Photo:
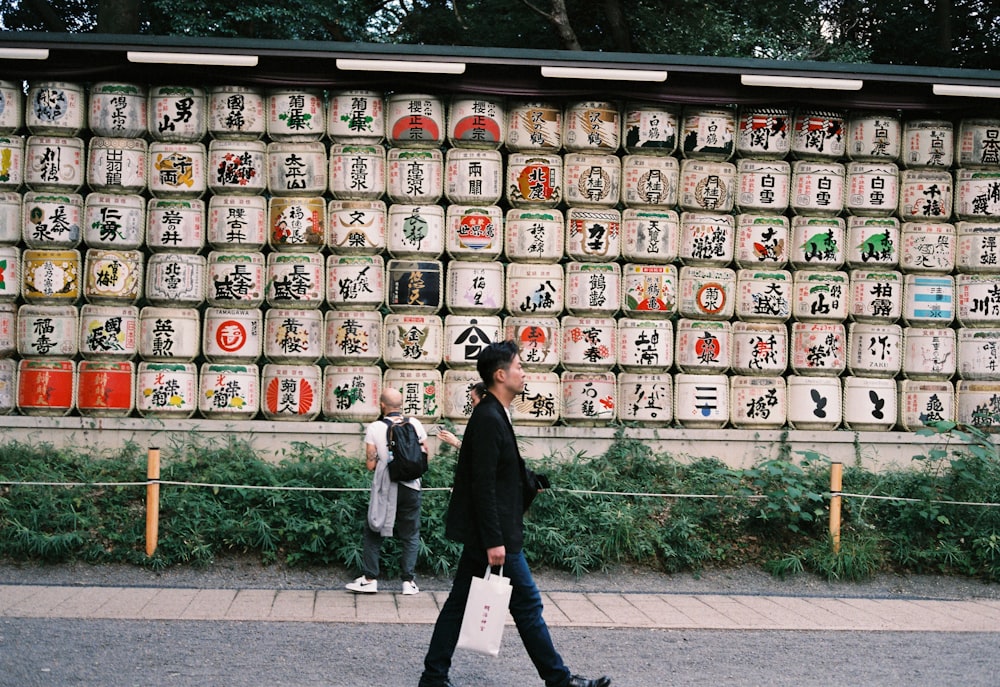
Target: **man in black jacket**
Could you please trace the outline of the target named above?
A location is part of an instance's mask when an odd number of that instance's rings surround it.
[[[542,601],[523,554],[523,514],[538,490],[548,486],[546,479],[528,470],[519,452],[509,413],[510,402],[524,389],[524,374],[515,342],[495,342],[479,353],[477,369],[489,393],[475,408],[467,425],[455,473],[453,489],[446,520],[446,536],[464,545],[452,589],[438,617],[426,657],[419,687],[452,687],[448,676],[473,576],[482,576],[487,566],[502,566],[513,587],[509,609],[528,654],[547,687],[608,687],[612,681],[606,677],[592,680],[572,675],[555,649],[542,614]]]

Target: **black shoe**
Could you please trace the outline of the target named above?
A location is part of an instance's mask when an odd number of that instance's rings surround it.
[[[611,684],[611,680],[609,677],[605,676],[595,679],[589,679],[578,676],[572,676],[566,686],[567,687],[609,687]]]

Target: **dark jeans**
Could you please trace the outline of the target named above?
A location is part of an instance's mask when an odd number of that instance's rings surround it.
[[[511,578],[512,594],[509,608],[524,646],[538,673],[548,687],[561,687],[569,681],[570,672],[554,647],[546,624],[542,616],[542,601],[522,552],[507,553],[502,575]],[[446,683],[461,625],[472,577],[484,575],[487,563],[485,551],[465,547],[461,556],[452,589],[439,614],[425,660],[425,668],[419,683],[420,687],[438,687]]]
[[[400,541],[401,549],[401,580],[413,580],[415,567],[419,551],[420,527],[421,492],[399,484],[394,529],[394,533]],[[376,531],[371,530],[366,519],[364,526],[362,562],[364,575],[370,579],[378,579],[380,571],[380,554],[383,537]]]

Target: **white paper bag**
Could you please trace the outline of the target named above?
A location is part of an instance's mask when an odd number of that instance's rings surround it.
[[[512,591],[509,578],[502,577],[502,566],[499,575],[493,575],[488,566],[483,578],[472,578],[458,641],[457,647],[496,657],[498,655]]]

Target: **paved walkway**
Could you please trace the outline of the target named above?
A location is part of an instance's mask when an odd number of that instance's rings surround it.
[[[552,626],[710,630],[790,630],[954,632],[1000,632],[1000,599],[951,600],[858,598],[854,597],[696,594],[543,592],[546,620]],[[0,617],[168,620],[251,621],[330,623],[433,623],[447,592],[427,591],[411,597],[385,591],[372,595],[357,595],[341,590],[208,589],[145,587],[52,586],[26,585],[0,585]]]

